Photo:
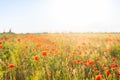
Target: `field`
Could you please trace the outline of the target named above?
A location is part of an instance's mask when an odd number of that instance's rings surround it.
[[[85,34],[79,33],[63,33],[59,34],[55,33],[57,34],[0,34],[0,80],[120,80],[120,34],[111,34],[113,33],[105,34],[96,33],[98,34],[88,33],[83,33]]]

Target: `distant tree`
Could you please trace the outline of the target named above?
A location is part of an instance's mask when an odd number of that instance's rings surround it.
[[[12,32],[11,28],[10,28],[8,33],[11,34]]]

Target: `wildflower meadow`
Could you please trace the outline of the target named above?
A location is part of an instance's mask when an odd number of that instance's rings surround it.
[[[0,80],[120,80],[120,34],[116,33],[95,33],[97,34],[91,33],[49,33],[47,34],[0,34]]]

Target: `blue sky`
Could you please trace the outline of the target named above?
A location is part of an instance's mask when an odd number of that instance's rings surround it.
[[[13,31],[17,33],[38,32],[81,32],[86,32],[90,31],[97,32],[103,31],[101,32],[120,32],[120,0],[0,0],[0,32],[7,31],[10,29],[8,28],[12,28]]]

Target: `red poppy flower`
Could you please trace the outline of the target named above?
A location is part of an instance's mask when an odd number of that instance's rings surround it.
[[[118,71],[117,74],[117,76],[120,76],[120,71]]]
[[[14,68],[15,67],[14,64],[9,64],[9,68]]]
[[[46,51],[42,51],[42,55],[45,56],[47,56],[47,52]]]
[[[93,71],[96,72],[99,70],[95,67],[94,69],[93,67]]]
[[[92,61],[88,61],[88,64],[92,66],[93,64],[94,66],[94,61],[90,60]]]
[[[34,60],[37,60],[35,61],[39,60],[39,56],[35,55],[37,56],[34,56]]]
[[[2,49],[2,46],[0,46],[0,49]]]
[[[109,70],[107,70],[106,73],[107,76],[111,75],[110,74]]]
[[[97,58],[96,57],[96,61],[99,61],[101,59]]]
[[[112,61],[113,62],[116,60],[113,56]]]
[[[80,60],[73,60],[73,63],[78,64],[76,63],[80,63]]]
[[[101,75],[100,74],[96,76],[95,80],[101,80]]]
[[[112,64],[110,65],[111,69],[115,69],[119,66],[116,64]]]
[[[18,42],[21,42],[21,39],[17,39]]]

